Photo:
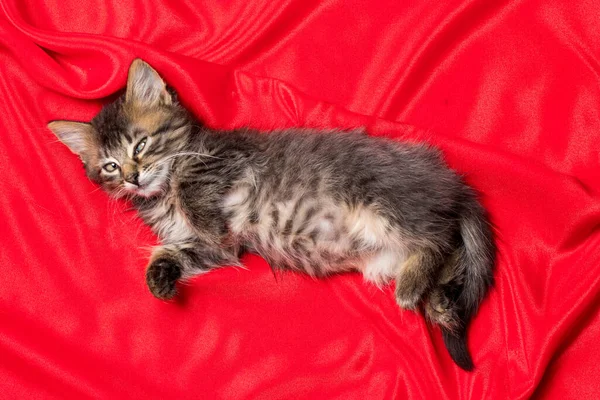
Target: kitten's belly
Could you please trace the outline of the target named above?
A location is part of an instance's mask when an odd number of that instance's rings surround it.
[[[386,247],[394,246],[394,235],[391,231],[389,222],[366,207],[349,207],[343,204],[336,204],[331,198],[323,197],[318,199],[301,196],[284,201],[250,200],[250,189],[245,186],[231,192],[224,200],[224,210],[228,217],[230,232],[238,238],[242,244],[261,255],[275,268],[288,268],[300,270],[314,276],[320,276],[351,269],[362,269],[366,260]]]
[[[358,255],[353,251],[350,242],[337,233],[326,230],[322,231],[316,230],[309,233],[293,233],[289,234],[285,231],[279,231],[264,233],[259,224],[259,226],[249,228],[240,235],[244,244],[252,251],[257,253],[267,260],[272,267],[299,270],[314,276],[324,276],[331,273],[355,268]]]

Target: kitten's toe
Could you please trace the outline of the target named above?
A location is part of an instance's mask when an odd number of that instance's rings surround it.
[[[401,308],[408,310],[415,310],[418,306],[421,301],[424,288],[420,287],[416,285],[410,285],[405,282],[397,282],[395,293],[396,301]]]
[[[455,330],[460,324],[460,319],[453,308],[450,301],[440,289],[435,289],[430,293],[425,305],[425,314],[430,321],[443,326],[449,330]]]
[[[181,269],[177,263],[168,259],[161,258],[154,261],[148,268],[146,272],[146,278],[147,284],[152,294],[159,299],[170,299],[174,297],[176,293],[176,282],[181,276]]]
[[[420,297],[418,296],[406,297],[401,297],[397,295],[396,296],[396,300],[399,306],[402,308],[406,310],[415,310],[417,307],[420,301]]]

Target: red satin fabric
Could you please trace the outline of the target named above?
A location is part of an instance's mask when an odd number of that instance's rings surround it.
[[[0,397],[29,399],[120,398],[319,399],[443,399],[522,398],[595,399],[600,398],[600,146],[600,63],[600,2],[549,0],[497,1],[295,0],[221,1],[3,0],[0,23]],[[448,357],[438,330],[427,326],[421,316],[397,309],[390,287],[380,291],[353,273],[318,281],[290,273],[275,278],[264,261],[252,255],[246,259],[247,269],[223,269],[192,280],[176,303],[154,300],[144,285],[144,268],[154,236],[123,203],[112,201],[85,178],[80,162],[44,128],[51,119],[89,120],[125,83],[127,67],[135,56],[147,60],[177,89],[183,102],[213,127],[250,126],[263,129],[288,126],[343,127],[366,126],[372,134],[432,142],[444,150],[449,163],[480,191],[496,227],[499,250],[496,284],[471,326],[469,342],[477,369],[471,374],[459,370]]]

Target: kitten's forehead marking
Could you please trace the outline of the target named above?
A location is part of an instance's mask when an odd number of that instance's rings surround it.
[[[152,133],[161,127],[169,118],[169,113],[160,108],[144,109],[131,105],[123,109],[128,116],[131,123],[131,129],[134,131],[141,130],[147,133]]]

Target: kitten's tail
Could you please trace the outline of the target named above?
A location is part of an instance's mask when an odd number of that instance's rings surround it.
[[[467,346],[467,326],[478,308],[488,290],[493,283],[493,269],[496,251],[490,226],[483,208],[474,197],[464,207],[460,223],[460,244],[444,268],[437,286],[431,293],[426,309],[427,316],[440,325],[445,345],[451,357],[459,367],[467,371],[474,369],[473,362]]]

